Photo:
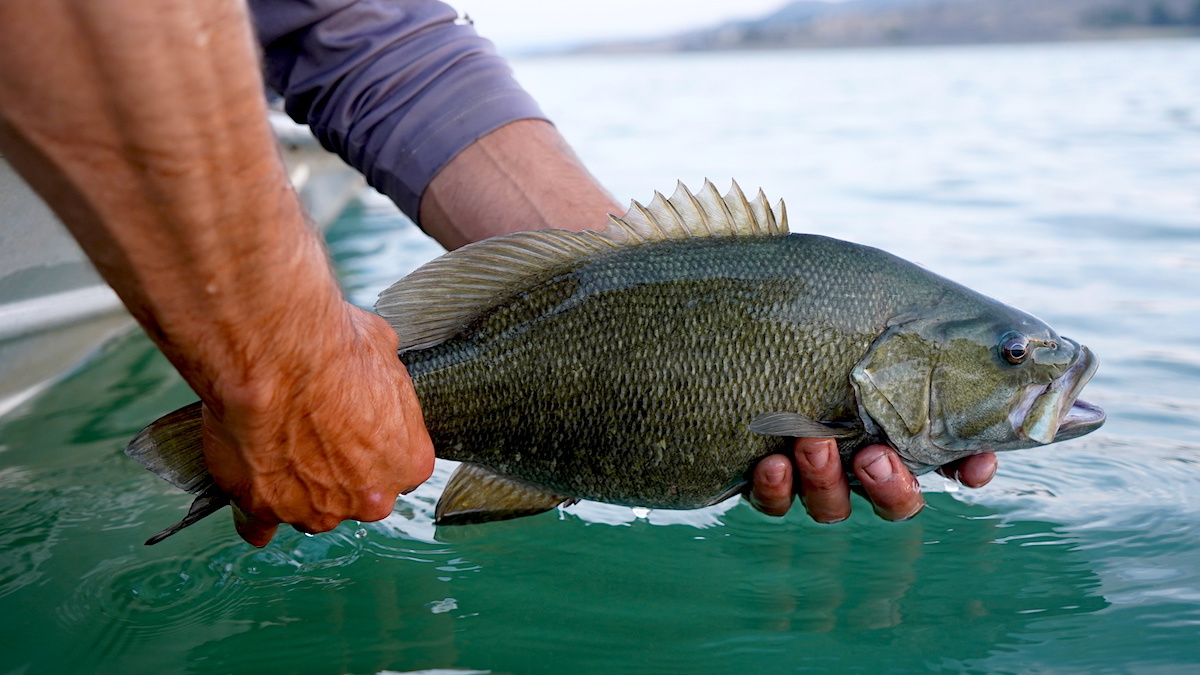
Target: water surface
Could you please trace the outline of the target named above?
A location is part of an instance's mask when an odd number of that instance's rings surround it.
[[[311,537],[284,531],[263,551],[238,543],[224,514],[149,549],[140,542],[181,515],[189,499],[122,456],[123,444],[147,422],[193,398],[149,341],[135,334],[116,342],[71,376],[0,422],[0,672],[255,672],[362,673],[440,668],[500,672],[789,672],[797,670],[1178,671],[1200,664],[1200,194],[1200,41],[1107,44],[545,59],[516,62],[517,71],[603,183],[623,200],[711,177],[724,190],[730,178],[787,201],[793,228],[880,246],[1035,314],[1096,350],[1102,364],[1086,395],[1110,411],[1102,431],[1052,448],[1008,454],[991,486],[971,491],[927,478],[929,508],[910,523],[882,523],[860,500],[850,521],[822,527],[796,512],[781,520],[766,518],[737,500],[694,512],[640,511],[591,503],[519,521],[435,531],[430,517],[448,465],[385,520]],[[331,249],[348,294],[360,305],[439,250],[377,197],[347,211],[330,234]]]

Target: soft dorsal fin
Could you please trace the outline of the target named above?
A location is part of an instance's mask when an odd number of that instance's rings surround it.
[[[669,200],[658,192],[647,207],[633,201],[624,218],[610,216],[608,227],[601,232],[588,231],[544,230],[517,232],[470,244],[433,260],[384,291],[376,304],[376,311],[391,324],[400,337],[399,351],[430,347],[453,337],[476,317],[492,309],[507,298],[528,289],[596,253],[616,248],[672,239],[711,236],[758,236],[787,234],[786,211],[781,200],[773,212],[761,190],[753,201],[749,201],[735,182],[724,198],[707,179],[698,194],[693,194],[680,182]]]

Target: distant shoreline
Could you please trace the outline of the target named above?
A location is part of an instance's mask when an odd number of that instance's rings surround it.
[[[1060,39],[1038,39],[995,41],[905,43],[848,44],[833,46],[782,46],[764,45],[735,48],[707,49],[650,50],[642,49],[597,49],[590,47],[565,47],[554,49],[539,49],[513,53],[510,57],[521,58],[540,58],[570,56],[606,56],[668,55],[776,52],[832,52],[861,50],[912,49],[950,47],[988,47],[1119,43],[1124,42],[1189,41],[1200,41],[1200,33],[1172,34],[1155,33],[1151,34],[1108,35],[1093,37],[1079,37]]]
[[[854,49],[878,49],[934,47],[1064,44],[1172,40],[1200,40],[1200,32],[1174,33],[1157,33],[1147,33],[1044,39],[1037,38],[987,41],[951,41],[850,43],[831,45],[809,46],[774,45],[766,44],[704,49],[644,49],[613,46],[594,46],[567,48],[557,51],[533,51],[528,54],[534,56],[625,54],[673,54],[770,51],[834,51]]]
[[[1004,0],[854,0],[837,4],[800,0],[757,20],[730,22],[710,28],[665,37],[563,47],[554,54],[667,53],[793,49],[800,50],[924,46],[1053,43],[1200,38],[1200,0]]]

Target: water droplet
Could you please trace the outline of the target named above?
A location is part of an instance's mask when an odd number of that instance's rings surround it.
[[[650,512],[650,509],[642,507],[633,507],[632,510],[634,516],[640,519],[644,519],[647,518]]]
[[[366,529],[361,527],[354,532],[354,537],[358,539],[364,539],[368,534]]]
[[[309,537],[310,538],[314,536],[314,534],[312,533],[307,532],[303,533],[305,537]]]

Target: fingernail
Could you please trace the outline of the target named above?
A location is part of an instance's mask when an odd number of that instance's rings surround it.
[[[806,459],[812,469],[820,470],[827,465],[830,457],[830,446],[832,442],[821,442],[806,446],[803,451]]]
[[[764,481],[768,486],[775,487],[782,485],[785,478],[785,467],[779,464],[773,462],[766,470],[764,476]]]
[[[880,454],[879,457],[864,467],[864,471],[876,482],[885,482],[891,479],[894,475],[894,470],[891,462],[887,454]]]

